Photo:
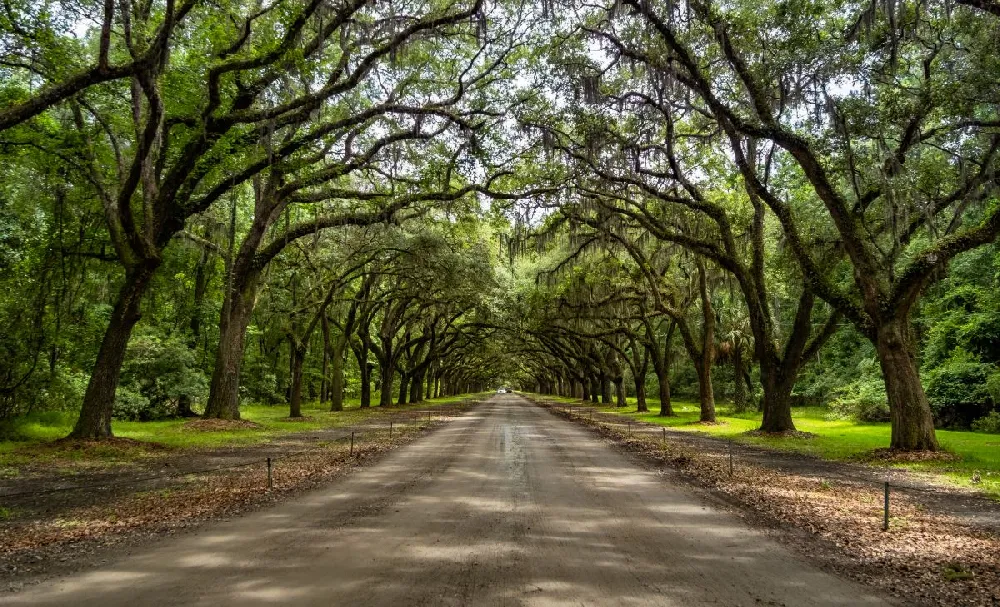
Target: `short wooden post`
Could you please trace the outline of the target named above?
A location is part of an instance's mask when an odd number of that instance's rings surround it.
[[[352,455],[354,451],[355,433],[356,432],[352,431],[350,439],[350,450],[349,454]]]
[[[267,476],[268,490],[272,489],[273,485],[272,478],[272,460],[269,456],[266,461],[267,465]]]
[[[887,480],[884,484],[884,514],[882,527],[882,531],[888,531],[889,527],[889,520],[890,498],[890,488],[889,483]]]

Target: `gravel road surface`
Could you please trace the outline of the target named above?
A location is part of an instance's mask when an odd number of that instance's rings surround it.
[[[2,605],[149,606],[365,605],[382,606],[429,605],[659,605],[691,607],[705,605],[884,605],[868,590],[817,569],[731,515],[712,506],[676,481],[642,468],[582,428],[558,418],[514,395],[498,395],[424,438],[389,454],[385,459],[320,489],[255,514],[205,527],[195,534],[164,540],[106,566],[0,598]]]

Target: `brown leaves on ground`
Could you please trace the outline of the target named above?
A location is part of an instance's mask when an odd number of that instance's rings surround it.
[[[184,477],[168,487],[111,497],[105,503],[76,508],[60,514],[59,518],[21,521],[0,526],[0,558],[17,562],[19,553],[56,552],[60,546],[140,529],[155,532],[183,527],[193,522],[236,513],[276,500],[281,495],[303,490],[333,478],[344,471],[394,447],[410,442],[420,434],[421,426],[397,424],[390,440],[387,431],[369,432],[357,437],[352,456],[348,442],[336,441],[288,456],[272,458],[272,488],[268,488],[266,459],[244,466]]]
[[[677,449],[654,434],[637,432],[624,426],[567,414],[553,406],[551,410],[591,427],[619,444],[656,462],[672,466],[697,483],[720,491],[767,523],[803,530],[821,543],[809,542],[803,548],[826,564],[859,581],[882,590],[909,605],[930,604],[993,606],[1000,604],[1000,539],[987,531],[930,510],[908,495],[890,493],[890,528],[883,533],[883,488],[864,483],[845,482],[789,473],[735,460],[732,477],[726,453],[706,453]]]
[[[248,420],[199,419],[185,423],[183,427],[187,430],[202,431],[208,432],[217,431],[226,431],[246,429],[258,429],[263,427],[259,424]]]

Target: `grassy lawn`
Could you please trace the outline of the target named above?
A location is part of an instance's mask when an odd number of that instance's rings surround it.
[[[828,418],[829,411],[821,407],[796,407],[791,411],[797,430],[814,434],[813,438],[747,436],[745,432],[759,428],[761,415],[755,412],[733,415],[723,403],[717,406],[718,425],[702,425],[698,423],[699,409],[696,402],[677,400],[673,402],[676,417],[664,418],[657,415],[660,403],[656,400],[648,400],[649,413],[640,414],[634,410],[634,399],[629,399],[629,410],[600,406],[596,410],[669,427],[681,431],[701,433],[716,437],[775,449],[793,451],[833,460],[856,460],[876,449],[887,447],[890,441],[890,425],[886,423],[864,423]],[[964,486],[972,486],[971,479],[974,473],[979,472],[982,481],[974,487],[1000,500],[1000,435],[961,431],[937,430],[937,436],[942,449],[960,456],[959,461],[935,461],[891,464],[894,466],[932,474],[947,482]],[[581,401],[569,398],[545,397],[552,400],[576,404]]]
[[[414,405],[393,406],[385,409],[376,406],[362,410],[357,400],[345,402],[344,412],[332,412],[317,402],[303,404],[303,420],[289,420],[287,405],[246,405],[240,408],[242,419],[256,423],[260,427],[210,431],[194,430],[186,426],[191,419],[175,419],[145,422],[113,421],[114,436],[149,443],[154,450],[139,444],[130,445],[119,443],[105,445],[95,444],[83,449],[55,449],[46,444],[66,436],[75,422],[75,415],[47,413],[20,419],[0,429],[0,478],[17,476],[19,466],[48,459],[54,462],[70,463],[77,459],[95,465],[109,465],[133,460],[155,454],[161,445],[172,448],[204,448],[261,444],[287,433],[351,426],[388,413],[448,405],[467,399],[470,395],[433,399]]]

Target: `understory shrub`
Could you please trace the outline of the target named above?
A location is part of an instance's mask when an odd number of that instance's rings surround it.
[[[135,337],[130,344],[115,402],[114,416],[121,419],[146,421],[168,417],[176,413],[178,401],[183,396],[197,401],[205,396],[208,385],[207,378],[197,366],[195,353],[179,338],[147,334]]]
[[[972,422],[971,427],[973,431],[996,434],[1000,434],[1000,412],[994,410],[987,414],[987,415]]]
[[[167,417],[166,410],[155,410],[150,404],[150,400],[137,391],[133,390],[131,386],[119,385],[115,395],[115,401],[113,409],[113,418],[130,421],[149,420]]]
[[[867,359],[857,366],[861,376],[836,391],[837,396],[830,404],[831,416],[835,418],[869,422],[877,422],[890,421],[889,409],[884,381],[878,371],[878,366],[876,361],[872,359]]]
[[[995,365],[981,362],[963,349],[959,348],[942,364],[926,372],[924,378],[928,398],[938,424],[947,427],[969,427],[973,420],[980,418],[992,409],[995,403],[988,389],[988,380],[996,368]]]
[[[884,383],[880,378],[873,380],[867,379],[853,382],[841,390],[841,395],[830,404],[831,415],[836,418],[868,422],[882,422],[889,421],[890,416]]]

